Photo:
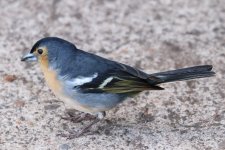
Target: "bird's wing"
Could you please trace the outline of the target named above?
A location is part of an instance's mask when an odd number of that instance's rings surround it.
[[[82,92],[87,92],[97,93],[101,92],[116,93],[137,93],[142,91],[151,89],[156,90],[163,89],[153,84],[155,80],[160,80],[157,78],[149,75],[141,71],[129,66],[113,61],[100,57],[96,55],[77,50],[76,56],[68,56],[67,61],[64,61],[64,65],[59,68],[61,77],[69,76],[70,80],[66,84],[80,90]]]
[[[93,82],[89,82],[80,86],[79,88],[84,92],[93,93],[99,93],[104,92],[111,93],[124,94],[122,93],[130,94],[137,93],[146,90],[160,90],[164,89],[158,86],[152,85],[151,85],[150,81],[158,80],[158,78],[154,77],[151,78],[149,75],[141,71],[129,66],[115,62],[116,63],[117,63],[115,68],[111,68],[104,71],[105,72],[98,73],[98,76],[91,81]]]

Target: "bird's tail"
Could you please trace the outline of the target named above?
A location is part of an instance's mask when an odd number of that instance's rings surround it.
[[[214,73],[212,70],[213,67],[210,65],[204,65],[202,66],[198,66],[186,68],[180,69],[169,71],[163,72],[152,74],[150,75],[150,79],[153,78],[155,78],[154,83],[152,84],[156,85],[162,83],[164,83],[176,81],[188,80],[192,79],[201,78],[210,77],[215,75],[215,71]]]

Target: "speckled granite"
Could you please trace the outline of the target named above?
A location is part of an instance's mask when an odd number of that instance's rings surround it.
[[[179,150],[208,149],[206,150],[225,149],[225,36],[225,0],[219,0],[138,0],[99,0],[93,1],[75,0],[51,0],[47,1],[43,0],[36,1],[22,0],[0,0],[0,121],[0,150],[19,150],[38,150],[57,149],[61,150],[84,149],[138,149]],[[65,113],[65,107],[50,91],[46,86],[38,65],[21,63],[19,58],[32,47],[32,43],[45,36],[59,36],[75,43],[77,47],[99,55],[138,67],[150,73],[171,69],[202,64],[213,64],[217,77],[185,82],[180,82],[162,85],[167,90],[159,91],[144,92],[137,97],[128,100],[116,108],[108,112],[106,120],[91,130],[95,131],[92,135],[88,135],[72,140],[56,136],[59,133],[66,133],[71,130],[76,130],[82,127],[81,123],[76,124],[60,119]]]

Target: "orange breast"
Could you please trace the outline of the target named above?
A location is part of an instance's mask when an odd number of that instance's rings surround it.
[[[61,83],[57,80],[57,76],[56,72],[50,69],[49,70],[47,58],[45,57],[43,57],[39,59],[40,64],[42,72],[44,73],[45,79],[48,85],[57,96],[59,95],[59,92],[60,94],[62,90],[61,86]]]

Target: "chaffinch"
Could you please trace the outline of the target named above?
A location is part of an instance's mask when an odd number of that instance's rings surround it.
[[[47,37],[36,42],[29,53],[21,58],[22,61],[33,61],[38,60],[39,63],[45,77],[47,83],[56,96],[57,96],[68,105],[82,112],[91,113],[97,115],[96,119],[77,134],[71,134],[69,138],[77,137],[81,135],[89,129],[92,125],[96,123],[105,116],[105,111],[109,110],[121,103],[128,97],[133,96],[145,90],[162,90],[164,89],[158,85],[164,83],[199,78],[210,77],[215,74],[212,70],[212,66],[208,65],[198,66],[187,68],[169,71],[151,74],[146,73],[124,64],[103,58],[94,54],[89,53],[79,49],[73,44],[65,40],[55,37]]]

